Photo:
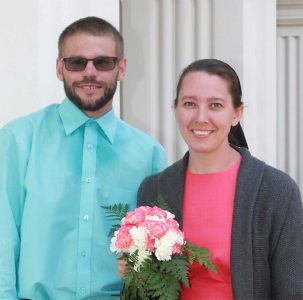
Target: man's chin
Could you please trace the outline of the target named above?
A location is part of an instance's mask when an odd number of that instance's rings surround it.
[[[80,109],[83,111],[94,112],[99,110],[103,108],[109,101],[99,100],[101,99],[93,101],[89,100],[90,101],[83,100],[79,101],[72,100],[78,107]]]

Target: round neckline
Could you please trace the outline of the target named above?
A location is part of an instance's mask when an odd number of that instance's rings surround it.
[[[226,169],[221,171],[205,173],[195,173],[191,172],[189,168],[187,166],[186,173],[191,175],[192,176],[199,176],[219,175],[226,173],[228,173],[234,171],[234,170],[239,168],[242,158],[242,156],[239,157],[239,158],[233,165]]]

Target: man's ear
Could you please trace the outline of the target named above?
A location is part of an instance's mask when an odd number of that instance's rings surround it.
[[[61,58],[58,57],[56,61],[56,72],[57,76],[60,81],[63,81],[63,60],[62,62]]]
[[[120,81],[124,79],[127,67],[127,59],[124,57],[122,57],[118,63],[118,80]]]

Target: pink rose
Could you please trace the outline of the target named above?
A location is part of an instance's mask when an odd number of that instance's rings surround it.
[[[160,208],[156,206],[154,207],[152,207],[152,211],[151,215],[154,215],[160,218],[162,218],[166,219],[167,215],[167,213],[163,210]]]
[[[172,252],[174,254],[181,254],[182,252],[182,244],[176,243],[173,245]]]
[[[150,214],[153,208],[149,206],[141,206],[137,208],[136,207],[135,211],[142,213],[146,215]]]
[[[123,222],[123,224],[129,224],[138,226],[144,222],[145,218],[145,213],[143,211],[133,210],[135,211],[128,212]]]
[[[116,242],[115,244],[117,248],[124,249],[128,249],[131,245],[133,241],[131,236],[129,232],[129,227],[125,226],[126,227],[122,226],[118,232],[117,235]]]
[[[147,221],[146,223],[146,227],[150,235],[156,238],[160,238],[164,236],[167,232],[169,228],[168,227],[166,224],[166,223],[159,221]]]
[[[149,251],[153,252],[155,248],[155,239],[153,237],[149,236],[148,236],[146,240],[146,249]]]
[[[180,229],[179,228],[179,224],[173,219],[168,219],[166,222],[167,226],[169,226],[169,229],[175,231],[175,232],[179,232],[181,233]]]

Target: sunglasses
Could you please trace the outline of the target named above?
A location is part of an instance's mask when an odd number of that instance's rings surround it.
[[[80,57],[74,56],[76,57],[69,57],[60,59],[63,60],[65,67],[68,71],[73,71],[77,72],[78,71],[82,71],[86,68],[88,61],[92,61],[95,68],[99,71],[109,71],[114,69],[118,61],[118,57],[100,56],[90,59],[82,57],[78,56]]]

